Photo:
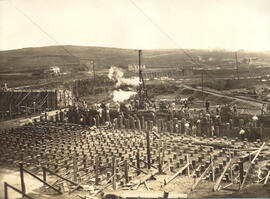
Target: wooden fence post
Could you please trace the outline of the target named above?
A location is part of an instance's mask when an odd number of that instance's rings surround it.
[[[26,192],[26,190],[24,180],[23,166],[24,165],[20,164],[20,171],[21,185],[21,189],[23,194],[22,195],[23,198]]]
[[[139,150],[138,150],[136,155],[137,165],[137,175],[140,175],[141,171],[140,173],[140,157]]]
[[[142,116],[141,120],[142,120],[141,124],[141,128],[144,129],[145,129],[145,123],[144,116]]]
[[[116,190],[116,160],[114,156],[112,159],[112,165],[113,169],[112,167],[113,172],[112,170],[113,176],[112,182],[113,184],[113,190]]]
[[[261,123],[260,126],[260,138],[262,142],[263,140],[263,123]]]
[[[147,155],[148,165],[148,169],[152,168],[151,167],[151,160],[150,145],[150,132],[148,131],[146,131],[147,135],[146,134],[147,144]]]
[[[130,182],[129,181],[128,170],[128,164],[126,159],[124,162],[125,179],[126,183]]]
[[[43,175],[43,179],[46,183],[46,168],[44,167],[42,167]],[[45,187],[45,184],[44,185]]]
[[[240,187],[243,181],[244,174],[243,161],[241,160],[240,159],[239,164],[240,178],[239,177],[240,181]]]
[[[6,182],[4,182],[4,199],[8,199],[8,187]]]
[[[99,173],[99,156],[96,156],[95,159],[95,185],[98,185],[99,181],[98,179]]]
[[[76,157],[73,157],[73,168],[74,172],[73,173],[74,181],[77,182],[77,177],[78,169],[77,164]]]
[[[188,167],[187,168],[188,177],[190,177],[190,168],[189,155],[188,154],[186,155]]]
[[[162,142],[160,139],[159,144],[159,169],[158,167],[160,175],[162,172],[163,162],[163,158],[161,158],[161,152],[162,146]]]
[[[212,172],[212,181],[215,182],[215,170],[214,166],[213,157],[214,156],[210,155],[210,159]]]

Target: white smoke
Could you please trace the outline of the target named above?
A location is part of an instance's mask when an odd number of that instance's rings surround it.
[[[118,87],[122,85],[125,85],[134,86],[134,87],[139,85],[140,81],[139,82],[139,77],[127,78],[122,77],[124,76],[124,72],[119,68],[115,66],[113,66],[109,69],[108,78],[115,81],[116,81],[116,87]]]
[[[115,102],[124,102],[124,101],[129,99],[131,97],[137,93],[134,91],[124,91],[120,89],[121,90],[114,90],[113,93],[113,97],[114,95],[113,100]]]

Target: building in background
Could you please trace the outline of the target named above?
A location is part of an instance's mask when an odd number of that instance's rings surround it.
[[[139,65],[133,64],[129,64],[128,67],[128,71],[133,72],[138,72],[139,70]],[[144,65],[141,66],[142,69],[146,69],[146,66]]]

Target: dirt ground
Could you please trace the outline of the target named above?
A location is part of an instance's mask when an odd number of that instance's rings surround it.
[[[150,191],[149,192],[144,184],[140,185],[137,190],[125,190],[123,188],[112,193],[124,195],[128,192],[130,196],[133,193],[145,193],[150,192],[154,193],[159,192],[167,192],[177,194],[187,194],[187,198],[213,198],[217,197],[222,198],[249,197],[270,197],[270,188],[269,184],[265,186],[256,184],[246,186],[243,190],[237,192],[239,185],[235,185],[225,190],[221,190],[218,192],[214,192],[210,190],[215,186],[213,182],[206,181],[202,181],[195,190],[191,191],[190,188],[194,183],[194,179],[190,177],[186,176],[179,176],[171,182],[165,186],[162,186],[164,179],[171,175],[171,173],[166,173],[169,175],[157,175],[155,180],[151,180],[147,181]],[[90,196],[87,191],[81,191],[79,190],[71,194],[56,195],[53,191],[43,187],[43,184],[25,173],[26,193],[34,198],[39,199],[68,199],[81,198],[77,195],[86,196]],[[18,169],[12,169],[5,167],[0,167],[0,190],[4,190],[4,182],[6,181],[13,186],[20,189],[19,173]],[[19,199],[22,197],[18,193],[10,189],[8,191],[8,195],[10,199]],[[108,187],[104,192],[105,194],[113,192],[112,187]],[[53,183],[56,179],[49,176],[48,181],[49,183]],[[4,199],[4,191],[0,191],[0,199]],[[95,198],[101,198],[101,194],[100,194]]]

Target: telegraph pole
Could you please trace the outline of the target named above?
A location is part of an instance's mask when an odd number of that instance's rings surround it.
[[[204,84],[203,79],[203,71],[202,69],[201,78],[201,85],[202,93],[203,105],[204,103],[204,87],[203,82]]]
[[[239,81],[239,68],[238,61],[237,52],[235,51],[236,67],[237,77]]]
[[[93,72],[93,76],[95,82],[95,65],[94,61],[91,61]]]

